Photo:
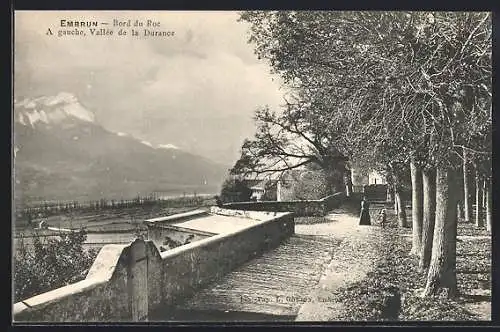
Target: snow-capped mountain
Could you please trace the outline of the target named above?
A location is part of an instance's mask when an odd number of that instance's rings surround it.
[[[157,146],[159,147],[157,148],[166,149],[179,149],[178,147],[172,144],[161,144]]]
[[[139,193],[146,194],[153,191],[192,192],[216,192],[228,167],[186,152],[171,144],[155,145],[125,133],[108,131],[99,124],[94,114],[78,101],[74,95],[67,93],[61,93],[55,96],[46,96],[21,100],[14,103],[14,168],[16,182],[15,195],[18,199],[28,200],[51,199],[96,199],[100,197],[133,197]]]
[[[20,124],[34,126],[38,121],[47,124],[53,123],[51,124],[59,123],[70,118],[74,118],[83,121],[91,123],[95,121],[95,117],[93,113],[86,109],[80,104],[75,96],[69,93],[63,92],[55,96],[44,96],[33,99],[26,98],[14,104],[15,118]]]

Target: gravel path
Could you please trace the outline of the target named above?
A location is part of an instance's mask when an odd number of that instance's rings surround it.
[[[334,291],[363,279],[370,270],[374,269],[378,259],[377,254],[382,243],[381,230],[379,226],[358,226],[359,219],[350,215],[342,213],[333,213],[327,216],[332,222],[312,225],[296,225],[295,232],[299,234],[330,236],[341,241],[337,249],[333,252],[330,262],[326,264],[324,273],[317,285],[312,289],[310,297],[317,300],[303,304],[299,310],[296,321],[335,321],[342,311],[342,304],[338,303],[329,297]]]
[[[329,263],[325,263],[324,272],[317,285],[311,291],[311,297],[319,300],[302,304],[295,321],[337,321],[342,320],[342,313],[346,311],[342,303],[335,298],[335,291],[349,286],[364,279],[369,272],[375,269],[381,258],[379,254],[387,243],[383,243],[381,229],[378,225],[366,226],[358,226],[359,219],[343,211],[338,211],[327,216],[332,222],[309,225],[296,225],[296,234],[305,234],[321,236],[328,236],[341,242],[333,252]],[[475,289],[466,291],[469,297],[477,297],[477,299],[471,299],[463,306],[477,316],[479,320],[491,320],[491,300],[487,299],[491,296],[491,290]],[[491,239],[491,236],[477,235],[458,235],[459,244],[469,241],[482,241]],[[411,234],[400,234],[401,238],[411,241]],[[374,219],[372,213],[372,224]]]

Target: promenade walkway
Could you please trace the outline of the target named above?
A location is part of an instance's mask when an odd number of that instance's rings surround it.
[[[150,316],[151,321],[318,321],[334,319],[335,312],[342,309],[329,299],[329,295],[336,289],[362,279],[372,267],[373,256],[376,255],[380,228],[376,226],[359,226],[357,217],[344,210],[339,209],[328,215],[325,223],[295,226],[295,234],[278,247],[246,263],[199,292],[193,297],[173,308],[161,310]]]

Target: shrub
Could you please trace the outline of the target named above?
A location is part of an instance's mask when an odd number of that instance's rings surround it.
[[[273,181],[267,181],[265,184],[265,191],[262,197],[262,200],[265,201],[276,201],[277,199],[277,183]]]
[[[14,298],[15,302],[85,279],[87,273],[97,255],[97,250],[94,249],[86,250],[83,245],[87,237],[86,233],[83,229],[77,232],[60,234],[59,238],[47,239],[44,240],[42,236],[35,234],[32,247],[22,243],[14,256]]]
[[[320,170],[308,170],[310,171],[305,171],[296,177],[295,181],[292,186],[293,186],[292,193],[292,199],[301,200],[310,200],[321,199],[329,194],[327,181],[324,172]]]
[[[234,177],[230,177],[225,180],[222,186],[220,197],[221,201],[225,203],[230,202],[242,202],[249,201],[252,194],[252,190],[245,184],[243,180]]]

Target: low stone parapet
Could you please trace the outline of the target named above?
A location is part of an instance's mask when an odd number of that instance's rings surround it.
[[[255,219],[246,226],[221,234],[217,234],[161,253],[152,241],[137,239],[127,245],[107,245],[102,248],[92,266],[85,280],[38,295],[12,305],[14,322],[103,322],[144,321],[148,319],[148,314],[161,306],[172,304],[193,294],[205,285],[266,250],[279,245],[282,241],[294,233],[294,221],[292,213],[250,213]],[[197,213],[170,218],[178,221],[184,218],[194,218]],[[220,212],[230,216],[231,211],[215,209],[213,213]],[[234,212],[235,218],[247,218],[238,212]],[[203,212],[198,217],[206,216],[209,212]]]
[[[339,192],[317,200],[304,200],[282,201],[261,201],[239,202],[227,203],[223,205],[224,208],[247,211],[257,211],[280,212],[293,212],[297,217],[310,216],[323,216],[333,209],[339,207],[345,199],[346,197],[344,192]]]

